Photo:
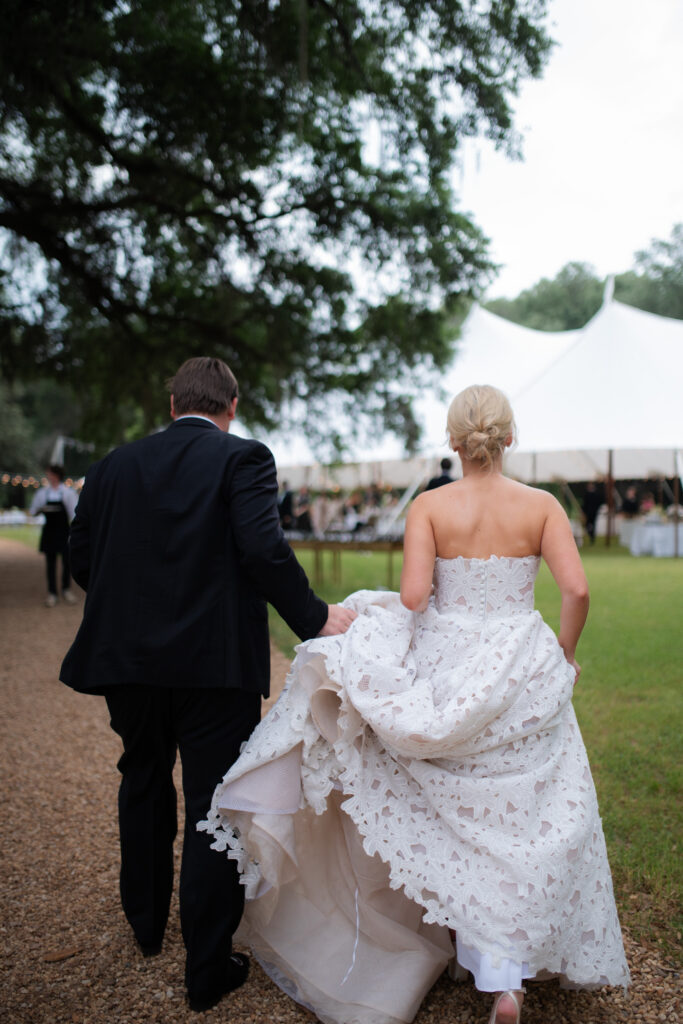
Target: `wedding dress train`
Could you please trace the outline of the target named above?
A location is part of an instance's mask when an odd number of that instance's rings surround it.
[[[394,593],[360,591],[343,602],[360,613],[346,634],[301,643],[281,699],[254,732],[239,759],[216,790],[208,819],[197,827],[212,833],[216,849],[237,860],[248,899],[238,938],[249,945],[274,980],[327,1024],[403,1024],[413,1019],[425,994],[454,955],[448,929],[457,932],[458,958],[483,989],[520,988],[522,978],[557,975],[570,986],[627,985],[628,975],[594,786],[571,701],[574,674],[552,632],[532,606],[539,558],[436,559],[433,595],[424,613],[410,613]]]

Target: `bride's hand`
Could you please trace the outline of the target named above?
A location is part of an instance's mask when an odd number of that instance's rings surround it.
[[[328,605],[328,617],[326,623],[320,631],[319,636],[330,636],[345,632],[357,616],[357,612],[339,605]]]
[[[577,683],[581,672],[581,666],[576,662],[575,658],[570,658],[572,659],[567,659],[569,663],[574,669],[576,674],[575,676],[574,685]]]

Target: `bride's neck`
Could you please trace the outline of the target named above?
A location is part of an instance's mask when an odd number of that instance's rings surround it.
[[[468,459],[460,455],[462,468],[463,478],[478,479],[490,479],[502,475],[502,464],[503,460],[501,453],[493,462],[490,466],[480,461]]]

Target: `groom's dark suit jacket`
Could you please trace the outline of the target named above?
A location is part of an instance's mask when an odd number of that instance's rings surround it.
[[[62,666],[60,679],[80,692],[95,692],[124,683],[169,687],[231,687],[268,694],[270,664],[266,601],[271,602],[301,639],[317,635],[327,619],[327,605],[315,596],[278,523],[276,471],[271,453],[263,444],[225,433],[205,419],[189,418],[175,421],[164,431],[115,450],[89,469],[71,529],[71,565],[74,578],[87,593],[82,624]]]

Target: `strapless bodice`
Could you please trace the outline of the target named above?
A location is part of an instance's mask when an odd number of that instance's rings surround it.
[[[540,556],[513,557],[493,555],[486,559],[456,557],[452,559],[436,558],[434,573],[434,597],[437,610],[442,613],[461,613],[468,618],[484,621],[490,618],[504,618],[533,611],[534,605],[534,585],[540,562]]]

